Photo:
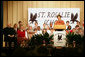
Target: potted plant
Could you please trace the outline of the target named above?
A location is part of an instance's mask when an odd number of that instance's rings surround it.
[[[70,32],[66,35],[67,41],[67,43],[73,45],[74,48],[76,45],[80,45],[82,40],[81,35],[77,34],[76,34]]]
[[[53,35],[49,36],[50,35],[46,32],[45,34],[38,34],[33,36],[28,44],[29,46],[33,46],[44,45],[44,46],[50,44],[52,44],[51,40],[53,39]]]

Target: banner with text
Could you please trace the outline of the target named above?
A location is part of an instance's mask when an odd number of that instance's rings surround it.
[[[50,23],[51,21],[54,25],[54,23],[57,19],[56,15],[57,16],[59,14],[63,17],[60,19],[64,20],[64,21],[66,25],[66,21],[69,21],[72,28],[74,28],[76,24],[76,21],[80,21],[80,8],[28,8],[28,22],[33,28],[34,26],[34,22],[37,21],[39,26],[42,28],[43,28],[43,23],[48,24],[46,25],[50,25]]]

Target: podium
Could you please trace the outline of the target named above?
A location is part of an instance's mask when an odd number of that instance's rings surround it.
[[[66,26],[64,25],[54,25],[55,32],[54,33],[54,46],[57,47],[65,47],[66,45],[66,30],[65,32]]]

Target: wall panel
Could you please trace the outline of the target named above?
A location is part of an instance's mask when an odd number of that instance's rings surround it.
[[[22,15],[23,15],[22,11],[23,13],[22,9],[23,10],[22,4],[23,2],[22,1],[18,1],[18,21],[22,21],[23,17]]]
[[[18,23],[18,1],[13,1],[13,24]]]
[[[8,18],[8,3],[9,2],[5,1],[3,3],[3,17],[4,15],[3,20],[3,28],[7,26]]]
[[[28,19],[27,21],[28,18],[28,2],[27,1],[23,1],[23,20],[22,20],[24,24],[25,27],[27,24]]]
[[[8,25],[9,23],[12,24],[13,24],[13,1],[8,1]],[[12,25],[12,26],[13,26],[14,25]]]
[[[7,3],[5,0],[4,3],[3,3],[4,5],[3,5],[3,10],[4,12],[3,12],[3,15],[4,17],[3,17],[3,23],[5,24],[3,25],[5,27],[7,26],[7,23],[11,23],[13,25],[14,23],[17,23],[18,21],[23,21],[23,22],[25,25],[27,24],[27,20],[28,20],[28,8],[80,8],[80,22],[82,23],[83,19],[84,19],[84,2],[83,1],[8,1]],[[7,6],[9,6],[7,7]],[[7,4],[8,4],[8,5]],[[6,21],[5,21],[6,20]]]

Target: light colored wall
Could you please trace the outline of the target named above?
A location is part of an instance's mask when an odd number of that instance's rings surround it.
[[[81,24],[84,18],[84,1],[3,1],[3,27],[6,27],[9,22],[10,24],[11,22],[12,26],[16,23],[18,23],[18,21],[23,21],[24,25],[26,26],[28,18],[28,8],[80,8],[80,22]]]

